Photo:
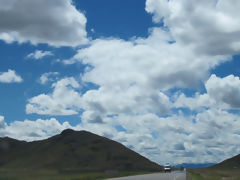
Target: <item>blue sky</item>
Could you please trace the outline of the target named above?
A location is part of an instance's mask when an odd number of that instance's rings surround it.
[[[76,8],[85,13],[87,17],[88,21],[87,26],[87,30],[93,39],[98,38],[102,36],[105,37],[116,37],[126,39],[132,38],[133,36],[137,36],[146,37],[148,34],[148,29],[153,26],[152,20],[152,16],[145,11],[145,0],[135,0],[129,1],[125,0],[121,1],[110,1],[112,0],[99,1],[97,2],[93,0],[88,1],[79,0],[74,1]],[[91,33],[91,29],[94,29],[95,33]]]
[[[239,110],[240,106],[240,39],[239,12],[240,4],[232,0],[222,0],[198,1],[186,0],[180,2],[176,0],[124,0],[118,1],[106,0],[100,1],[68,0],[38,1],[24,0],[20,2],[15,0],[5,0],[0,3],[0,64],[0,137],[6,136],[29,141],[43,139],[59,133],[64,129],[87,130],[113,139],[125,145],[155,161],[162,164],[168,162],[175,164],[182,163],[194,163],[219,162],[234,155],[239,154],[240,124]]]

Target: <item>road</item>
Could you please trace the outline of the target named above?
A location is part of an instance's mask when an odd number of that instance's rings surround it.
[[[159,173],[144,175],[132,176],[120,178],[107,179],[110,180],[186,180],[186,172],[174,172],[170,173]]]

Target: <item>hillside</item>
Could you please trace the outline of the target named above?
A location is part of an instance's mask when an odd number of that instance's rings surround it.
[[[191,178],[191,180],[223,180],[221,179],[230,180],[239,180],[240,178],[240,155],[237,155],[220,163],[210,167],[206,168],[199,169],[189,170]]]
[[[240,154],[238,155],[237,155],[222,162],[211,167],[209,168],[215,168],[220,169],[218,168],[225,169],[239,169],[240,171]]]
[[[127,148],[121,144],[106,138],[84,131],[74,131],[69,129],[62,132],[62,133],[45,140],[30,142],[20,141],[9,138],[0,138],[0,169],[33,169],[31,170],[39,169],[51,169],[66,172],[94,172],[117,171],[157,171],[161,170],[161,167],[133,151]]]

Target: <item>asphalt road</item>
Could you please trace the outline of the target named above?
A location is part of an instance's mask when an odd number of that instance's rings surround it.
[[[159,173],[144,175],[132,176],[120,178],[116,178],[110,179],[108,180],[186,180],[186,172],[174,172],[170,173]]]

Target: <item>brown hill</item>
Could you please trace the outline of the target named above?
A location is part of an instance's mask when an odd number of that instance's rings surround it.
[[[240,171],[240,155],[237,155],[233,157],[223,161],[224,162],[222,162],[211,167],[209,168],[216,168],[220,169],[218,168],[225,169],[239,169]]]
[[[26,169],[54,169],[60,171],[94,172],[113,171],[158,171],[162,169],[158,164],[152,162],[139,154],[112,140],[84,131],[76,131],[68,129],[63,131],[62,133],[45,140],[30,142],[20,141],[9,138],[0,138],[0,168],[15,169],[21,168]]]
[[[187,171],[191,174],[188,175],[192,177],[192,179],[205,180],[223,180],[221,179],[230,180],[239,180],[240,178],[240,155],[237,155],[220,163],[210,167],[206,168],[190,170]]]

